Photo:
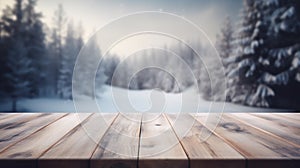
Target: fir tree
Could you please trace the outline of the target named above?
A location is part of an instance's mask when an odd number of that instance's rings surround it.
[[[102,96],[100,95],[96,95],[95,92],[100,93],[103,85],[106,82],[107,78],[104,72],[105,61],[99,62],[100,59],[101,61],[101,51],[97,43],[97,39],[96,36],[95,36],[90,39],[89,40],[82,49],[77,59],[77,63],[74,70],[73,81],[73,93],[76,95],[85,95],[94,98],[97,96]]]
[[[36,1],[37,0],[28,0],[24,9],[24,21],[26,32],[24,37],[25,45],[28,51],[27,54],[28,54],[28,58],[31,59],[32,65],[32,70],[31,75],[30,73],[28,77],[31,81],[31,91],[30,89],[31,96],[38,96],[41,89],[41,88],[46,84],[41,81],[45,81],[46,75],[46,71],[45,67],[46,63],[45,61],[46,53],[45,38],[45,34],[43,30],[43,24],[41,20],[42,14],[35,11]]]
[[[274,0],[258,1],[246,0],[245,2],[241,28],[238,35],[238,50],[236,50],[237,55],[232,64],[234,68],[228,75],[236,80],[231,86],[233,94],[232,102],[241,102],[245,104],[264,107],[275,106],[291,105],[290,101],[299,94],[299,83],[297,79],[299,71],[299,35],[300,30],[299,21],[299,2],[294,0]]]
[[[18,36],[17,38],[13,40],[14,44],[10,51],[8,56],[7,65],[9,69],[9,73],[6,74],[6,78],[8,82],[9,86],[9,94],[11,95],[12,101],[12,111],[17,111],[17,101],[21,98],[26,97],[29,93],[31,88],[30,86],[31,82],[27,75],[32,72],[31,63],[32,63],[28,57],[27,56],[27,51],[23,42]]]
[[[25,44],[24,38],[27,33],[26,26],[24,22],[24,4],[22,0],[17,0],[13,8],[7,7],[4,13],[6,13],[2,16],[4,31],[7,36],[6,41],[8,49],[7,50],[6,66],[7,70],[5,74],[5,81],[7,85],[7,90],[12,99],[12,110],[17,111],[17,100],[23,97],[28,97],[29,92],[31,88],[31,83],[28,77],[32,71],[32,64],[31,60],[28,56],[28,49]]]
[[[61,63],[61,67],[59,70],[60,73],[58,81],[58,92],[62,99],[63,98],[68,99],[72,99],[72,81],[73,69],[75,65],[76,55],[77,57],[78,51],[77,40],[75,36],[75,31],[73,26],[72,22],[68,24],[67,33],[65,41],[65,45],[63,47],[63,53]]]
[[[233,46],[233,34],[234,32],[233,27],[230,18],[227,16],[220,33],[217,37],[217,41],[216,43],[217,49],[222,60],[224,60],[229,57],[232,56]],[[225,62],[222,63],[226,66]]]
[[[236,55],[234,61],[233,61],[235,65],[230,66],[234,68],[228,74],[229,78],[232,78],[230,89],[229,90],[233,93],[228,93],[233,96],[231,97],[231,101],[250,105],[265,106],[269,106],[268,99],[270,96],[274,96],[274,92],[271,88],[264,84],[259,81],[261,77],[263,72],[261,70],[259,59],[264,53],[265,42],[266,38],[266,26],[264,20],[264,15],[262,5],[262,1],[249,0],[245,0],[244,5],[242,17],[242,22],[239,29],[238,34]]]
[[[220,34],[217,35],[217,38],[216,47],[220,56],[225,70],[225,74],[227,78],[226,80],[227,84],[227,88],[230,88],[234,80],[233,78],[229,78],[228,75],[229,72],[232,67],[226,62],[229,60],[234,56],[232,56],[233,52],[233,46],[234,32],[232,24],[230,18],[227,16],[222,28]],[[230,101],[232,97],[232,91],[229,89],[227,89],[227,99]],[[220,69],[216,67],[215,69],[217,70]],[[218,81],[221,82],[225,82],[223,81]],[[219,72],[219,74],[221,73],[223,72]]]
[[[266,0],[263,5],[265,18],[264,19],[268,26],[267,37],[265,43],[266,53],[260,57],[259,61],[264,72],[260,80],[263,84],[267,85],[275,91],[275,95],[272,99],[272,106],[291,108],[292,107],[299,107],[296,99],[300,93],[299,67],[300,51],[300,42],[299,38],[300,34],[300,2],[296,0]]]
[[[61,70],[63,66],[62,64],[63,50],[63,42],[64,38],[65,26],[67,22],[67,19],[66,14],[62,5],[63,4],[59,4],[57,9],[54,14],[53,21],[54,27],[52,28],[51,35],[50,47],[52,51],[51,52],[54,61],[53,63],[55,71],[54,74],[54,78],[56,82],[55,86],[56,84],[55,90],[56,94],[62,98],[62,92],[59,91],[59,78]]]

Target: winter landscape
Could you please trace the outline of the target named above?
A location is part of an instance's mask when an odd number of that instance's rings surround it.
[[[7,112],[157,112],[161,113],[200,112],[294,112],[300,109],[300,0],[231,0],[224,2],[220,0],[215,0],[211,2],[187,0],[170,6],[154,0],[151,4],[138,2],[134,5],[129,2],[98,2],[90,1],[83,3],[79,1],[64,1],[56,0],[51,3],[43,1],[31,0],[9,0],[5,2],[0,2],[1,15],[0,20],[0,112]],[[189,20],[202,29],[206,38],[202,39],[186,30],[178,30],[184,39],[175,40],[161,34],[149,33],[142,33],[126,37],[124,41],[119,41],[109,51],[103,50],[110,40],[101,35],[101,25],[110,24],[109,20],[121,17],[110,25],[122,22],[122,16],[145,10],[157,12],[163,16],[182,18],[183,22]],[[79,14],[86,4],[96,6],[90,9],[92,13],[97,11],[97,5],[113,9],[118,12],[114,13],[103,10],[92,15],[104,17],[110,15],[101,22],[99,18],[91,21],[88,14]],[[140,20],[136,23],[127,22],[132,25],[142,22],[154,27],[176,27],[172,25],[163,25],[164,20],[153,20],[149,17],[150,21]],[[111,29],[108,37],[113,37],[131,27],[125,24],[123,28]],[[78,13],[71,9],[73,4]],[[97,108],[93,106],[96,102]]]

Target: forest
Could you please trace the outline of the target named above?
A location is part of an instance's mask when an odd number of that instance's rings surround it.
[[[101,62],[101,67],[97,72],[95,80],[97,87],[108,85],[134,90],[157,89],[170,93],[180,93],[192,86],[197,85],[199,94],[206,100],[223,101],[250,106],[272,108],[300,109],[299,95],[300,91],[300,0],[244,0],[240,15],[238,20],[233,20],[229,17],[225,18],[216,37],[215,46],[222,62],[224,71],[215,64],[212,57],[210,64],[205,64],[194,50],[188,46],[180,44],[166,45],[159,49],[155,49],[137,52],[125,61],[122,61],[122,57],[112,53]],[[83,36],[84,26],[69,19],[63,5],[58,4],[52,19],[54,24],[48,25],[42,21],[43,13],[36,11],[38,0],[15,0],[14,5],[5,7],[0,18],[0,101],[7,99],[13,100],[13,111],[16,111],[16,105],[19,100],[25,98],[32,99],[42,97],[52,97],[72,100],[73,72],[78,54],[84,50],[89,55],[80,68],[80,75],[76,81],[80,81],[85,86],[85,78],[94,74],[89,67],[96,64],[93,58],[102,57],[103,53],[95,38],[90,38],[86,43]],[[200,40],[197,45],[205,56],[209,57],[212,52]],[[83,86],[78,93],[93,97],[93,90]],[[227,79],[211,80],[209,75],[219,76],[224,72]],[[220,84],[226,86],[226,97],[221,96]],[[163,68],[146,68],[133,75],[136,70],[147,66],[154,66]],[[184,68],[186,65],[191,68]],[[174,56],[175,52],[178,57]]]

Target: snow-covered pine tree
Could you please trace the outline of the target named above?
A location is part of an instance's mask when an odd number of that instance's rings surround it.
[[[104,67],[105,61],[99,63],[99,60],[101,60],[101,51],[98,45],[97,40],[97,36],[93,36],[93,37],[89,39],[82,49],[77,60],[75,71],[73,77],[73,94],[79,95],[83,95],[88,96],[92,98],[95,98],[96,96],[101,97],[102,86],[104,85],[107,79],[106,75],[104,73]]]
[[[65,40],[65,44],[63,47],[63,53],[61,63],[61,67],[59,70],[58,86],[58,92],[61,98],[70,99],[72,99],[72,79],[73,71],[77,54],[78,54],[78,50],[77,43],[76,45],[77,40],[75,36],[75,32],[74,27],[72,22],[71,21],[68,25],[67,30],[67,34]]]
[[[227,77],[226,82],[227,80],[227,100],[230,101],[232,96],[231,94],[233,93],[230,89],[232,84],[234,80],[233,78],[229,78],[228,75],[229,72],[232,67],[227,63],[233,56],[232,57],[233,49],[234,49],[233,46],[234,32],[232,24],[230,19],[229,16],[227,16],[223,24],[223,28],[222,26],[221,31],[217,36],[216,48],[217,48],[219,55],[220,56],[225,70],[225,74]],[[216,68],[216,70],[219,70],[219,68]],[[223,81],[218,81],[221,82],[225,82]],[[219,72],[219,74],[221,73],[223,72]]]
[[[111,54],[109,55],[105,58],[104,58],[103,62],[104,60],[104,72],[105,74],[108,78],[106,82],[107,85],[111,85],[112,83],[112,78],[117,67],[120,62],[120,60],[118,56],[117,55],[113,55]]]
[[[79,53],[84,44],[83,35],[84,35],[84,31],[83,29],[82,24],[80,21],[76,28],[76,38],[75,36],[76,40],[76,51]]]
[[[229,16],[227,16],[223,24],[222,23],[223,27],[221,29],[220,34],[217,35],[217,38],[216,47],[218,51],[219,55],[220,56],[222,60],[224,60],[229,57],[232,56],[233,46],[233,35],[234,31],[233,28],[232,23]],[[226,66],[225,62],[223,61],[224,66]]]
[[[36,12],[35,8],[36,4],[36,0],[27,0],[26,7],[25,5],[24,12],[24,25],[26,30],[24,31],[26,32],[24,36],[25,46],[27,49],[28,58],[31,59],[32,65],[32,70],[31,74],[29,74],[28,78],[29,78],[31,82],[31,87],[32,85],[30,92],[31,96],[38,96],[42,88],[46,84],[42,82],[45,81],[46,73],[45,64],[46,66],[46,61],[45,57],[46,57],[45,34],[43,30],[43,24],[41,20],[42,14],[37,12]]]
[[[11,95],[12,99],[12,111],[17,111],[17,102],[20,98],[27,97],[29,93],[31,88],[30,86],[31,82],[28,76],[32,71],[31,61],[27,56],[27,51],[24,44],[23,43],[22,39],[19,37],[15,37],[17,38],[13,39],[14,45],[10,49],[7,62],[6,63],[9,69],[9,73],[5,74],[9,87],[9,94]]]
[[[263,5],[265,21],[268,25],[267,39],[265,42],[266,53],[259,58],[259,61],[264,72],[261,77],[260,81],[274,90],[275,95],[271,102],[273,106],[290,108],[294,107],[299,108],[300,106],[297,99],[300,93],[300,76],[299,72],[300,66],[300,7],[300,1],[296,0],[265,0]]]
[[[3,65],[1,66],[0,67],[0,81],[5,81],[4,73],[8,71],[6,66],[3,64],[6,62],[7,56],[7,51],[8,53],[7,46],[8,44],[6,43],[7,39],[8,38],[4,36],[4,24],[2,20],[2,18],[0,18],[0,54],[1,52],[0,63]],[[6,86],[6,82],[1,82],[0,85],[0,95],[2,94],[6,94],[4,92]]]
[[[228,93],[232,96],[231,101],[244,104],[256,106],[262,106],[269,107],[269,98],[274,95],[274,91],[268,86],[261,82],[261,78],[263,73],[259,59],[265,52],[266,28],[266,21],[264,20],[264,16],[263,1],[259,0],[245,0],[244,3],[242,18],[242,22],[238,31],[237,49],[235,52],[234,64],[236,64],[232,70],[228,74],[229,78],[235,78],[234,83],[232,80],[230,91],[234,93]]]
[[[181,87],[180,89],[181,91],[187,88],[196,83],[196,79],[194,79],[192,74],[195,67],[194,68],[194,63],[197,59],[196,60],[197,55],[196,54],[190,46],[186,45],[178,45],[179,53],[180,58],[174,58],[180,61],[176,64],[180,67],[175,68],[176,69],[178,70],[177,75],[178,73],[179,81]],[[174,65],[172,65],[173,67],[174,68]],[[181,57],[181,61],[180,59]]]
[[[199,64],[202,66],[198,67],[200,70],[199,74],[199,78],[198,83],[199,91],[202,95],[203,98],[207,100],[212,100],[212,96],[213,98],[211,91],[212,93],[211,79],[210,81],[208,70],[207,72],[206,66],[203,65],[205,64]],[[213,66],[213,61],[212,64]]]
[[[300,94],[298,78],[299,70],[299,39],[300,31],[299,1],[295,0],[277,0],[255,1],[247,0],[244,7],[243,22],[240,33],[239,31],[237,57],[235,58],[236,66],[229,74],[230,77],[238,73],[238,79],[232,86],[235,92],[232,101],[237,102],[241,102],[249,105],[269,107],[270,106],[285,106],[291,108],[291,104],[299,107],[296,102],[291,103],[296,96]]]
[[[15,4],[13,8],[7,7],[4,13],[6,13],[2,17],[5,34],[7,35],[6,41],[8,49],[7,50],[7,58],[4,66],[8,69],[4,75],[6,78],[5,83],[6,81],[8,87],[7,92],[11,96],[12,100],[12,111],[17,111],[17,100],[23,97],[28,97],[28,94],[31,88],[30,84],[30,80],[28,76],[31,72],[31,60],[27,56],[28,51],[25,45],[24,36],[26,33],[25,25],[23,21],[24,19],[24,4],[22,0],[16,0]]]
[[[58,70],[59,66],[58,47],[58,37],[55,30],[51,29],[52,30],[49,30],[48,36],[49,40],[47,44],[47,58],[48,62],[46,67],[47,69],[47,77],[45,81],[46,81],[49,87],[49,91],[51,95],[55,97],[58,96]]]
[[[52,56],[52,60],[53,60],[52,64],[54,68],[52,68],[56,71],[54,73],[55,87],[55,91],[57,95],[61,97],[62,95],[59,94],[59,82],[60,70],[62,67],[62,63],[61,65],[62,60],[63,50],[63,42],[65,33],[65,29],[67,21],[67,17],[62,4],[59,4],[57,9],[54,14],[53,20],[53,24],[54,26],[51,31],[50,43],[49,48],[52,50],[49,52]]]

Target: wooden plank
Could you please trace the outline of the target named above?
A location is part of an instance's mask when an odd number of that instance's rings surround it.
[[[19,121],[20,119],[23,123],[24,119],[26,123],[27,120],[28,122],[28,118],[33,117],[39,115],[38,113],[23,113],[15,115],[13,113],[11,117],[7,117],[3,118],[0,122],[0,129],[3,130],[4,130],[9,127],[16,125],[15,123]],[[22,125],[20,124],[19,124],[20,126]]]
[[[278,118],[274,117],[274,115],[270,114],[260,114],[252,115],[244,113],[236,113],[229,116],[234,117],[237,119],[249,125],[258,129],[263,129],[261,130],[266,132],[265,133],[275,136],[275,138],[280,138],[285,141],[300,148],[300,123],[296,123],[299,125],[297,126],[292,126],[283,121]]]
[[[259,167],[266,166],[263,168],[272,168],[277,166],[286,167],[290,165],[294,165],[299,166],[297,161],[300,157],[300,149],[281,140],[267,134],[232,118],[228,117],[228,115],[223,115],[223,118],[214,131],[215,134],[222,138],[234,148],[242,154],[247,160],[247,167],[252,168],[254,164],[255,166]],[[195,118],[203,124],[205,121],[205,116],[195,116]],[[262,164],[269,159],[277,160],[280,162],[271,162],[267,165]],[[209,127],[209,124],[215,125],[214,120],[210,120],[207,127]],[[295,160],[295,162],[292,161]]]
[[[300,118],[291,114],[286,115],[282,115],[279,113],[272,113],[272,115],[271,115],[268,113],[252,113],[250,114],[267,120],[268,120],[272,122],[276,122],[283,126],[283,127],[286,126],[291,127],[300,128],[300,121],[296,118]],[[291,116],[289,117],[283,117],[285,116]],[[297,134],[298,134],[298,132],[294,132]],[[292,117],[293,116],[295,117]]]
[[[220,167],[225,168],[242,168],[246,166],[245,158],[228,144],[214,134],[212,134],[208,139],[204,140],[200,138],[200,133],[204,131],[210,131],[197,121],[189,114],[177,116],[181,118],[177,118],[175,114],[169,114],[168,117],[176,133],[177,134],[181,134],[182,130],[189,130],[185,136],[181,137],[181,142],[190,160],[190,168],[197,168],[201,167],[218,168]],[[188,125],[192,123],[194,124],[189,128],[181,128]]]
[[[12,117],[7,121],[1,121],[0,136],[0,152],[6,149],[13,144],[28,136],[33,133],[53,122],[67,114],[59,113],[46,113],[42,114],[38,113],[30,114],[31,113],[27,113],[25,114],[20,114],[16,116]]]
[[[85,168],[89,168],[89,161],[100,139],[104,134],[107,129],[111,124],[113,120],[117,114],[105,114],[95,113],[83,123],[76,127],[65,136],[57,143],[53,146],[45,153],[40,157],[38,163],[39,167],[45,168],[60,167]]]
[[[2,113],[4,112],[0,113],[0,121],[5,119],[8,118],[13,117],[19,115],[18,113]]]
[[[131,114],[119,114],[105,134],[101,139],[91,159],[90,167],[95,168],[104,168],[119,167],[123,167],[130,168],[137,167],[138,151],[140,130],[141,120],[141,114],[137,113],[133,113]]]
[[[291,122],[298,123],[300,122],[300,118],[299,114],[295,113],[275,113],[274,116],[280,116],[281,120],[286,120]]]
[[[22,140],[13,145],[0,153],[0,159],[4,160],[15,160],[9,165],[4,165],[13,167],[18,165],[26,159],[27,167],[36,167],[37,163],[36,164],[36,159],[45,151],[53,145],[58,141],[71,130],[82,122],[78,120],[78,115],[82,116],[82,118],[86,118],[92,114],[82,113],[78,114],[70,114],[58,120],[44,128]]]
[[[188,159],[177,137],[168,121],[164,115],[159,115],[157,118],[157,114],[149,114],[145,113],[142,118],[141,135],[140,142],[139,163],[139,167],[148,168],[152,167],[179,168],[183,168],[188,167]]]

